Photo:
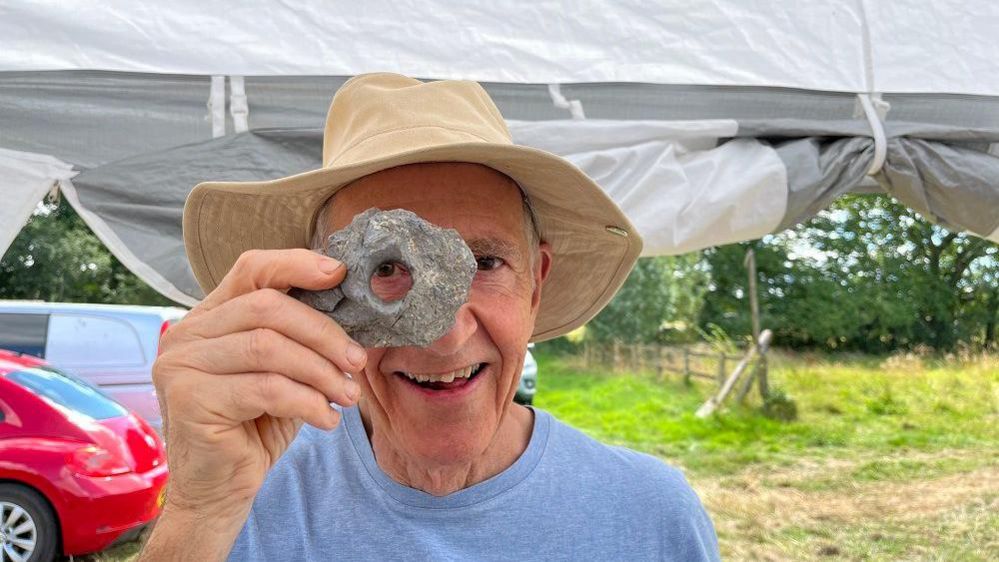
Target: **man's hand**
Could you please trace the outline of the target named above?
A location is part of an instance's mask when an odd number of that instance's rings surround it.
[[[352,406],[360,396],[360,387],[343,373],[361,371],[367,359],[364,351],[329,317],[284,294],[292,287],[314,290],[333,288],[343,280],[347,270],[340,262],[303,249],[286,250],[253,250],[242,255],[218,287],[183,319],[164,334],[153,374],[164,423],[170,473],[170,484],[163,513],[141,559],[224,559],[244,522],[266,474],[291,443],[303,422],[325,429],[335,428],[340,416],[328,403]]]

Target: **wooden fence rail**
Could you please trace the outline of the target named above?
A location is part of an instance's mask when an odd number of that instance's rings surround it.
[[[714,381],[720,385],[726,380],[728,365],[740,360],[741,356],[690,346],[666,346],[615,342],[608,344],[596,344],[591,342],[583,345],[582,359],[585,366],[605,367],[617,371],[631,370],[646,371],[654,371],[658,376],[662,377],[669,373],[682,375],[686,381],[697,378]]]

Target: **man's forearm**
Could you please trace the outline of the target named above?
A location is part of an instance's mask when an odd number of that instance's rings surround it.
[[[138,562],[165,562],[198,560],[208,562],[225,561],[245,521],[245,517],[219,517],[199,516],[166,508],[156,523],[151,534],[138,558]]]

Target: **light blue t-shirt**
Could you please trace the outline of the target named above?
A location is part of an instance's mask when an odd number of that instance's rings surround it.
[[[228,560],[455,560],[661,560],[694,561],[719,559],[717,541],[711,521],[682,474],[654,457],[597,442],[540,410],[534,410],[534,429],[527,449],[513,465],[489,480],[440,498],[395,482],[378,467],[356,407],[343,409],[343,423],[330,433],[306,426],[267,476]]]

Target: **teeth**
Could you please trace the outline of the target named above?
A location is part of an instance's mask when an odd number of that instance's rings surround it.
[[[408,377],[419,382],[442,382],[449,383],[459,378],[466,378],[470,377],[472,373],[478,370],[481,364],[474,364],[448,373],[426,374],[417,374],[406,372],[402,372]]]

